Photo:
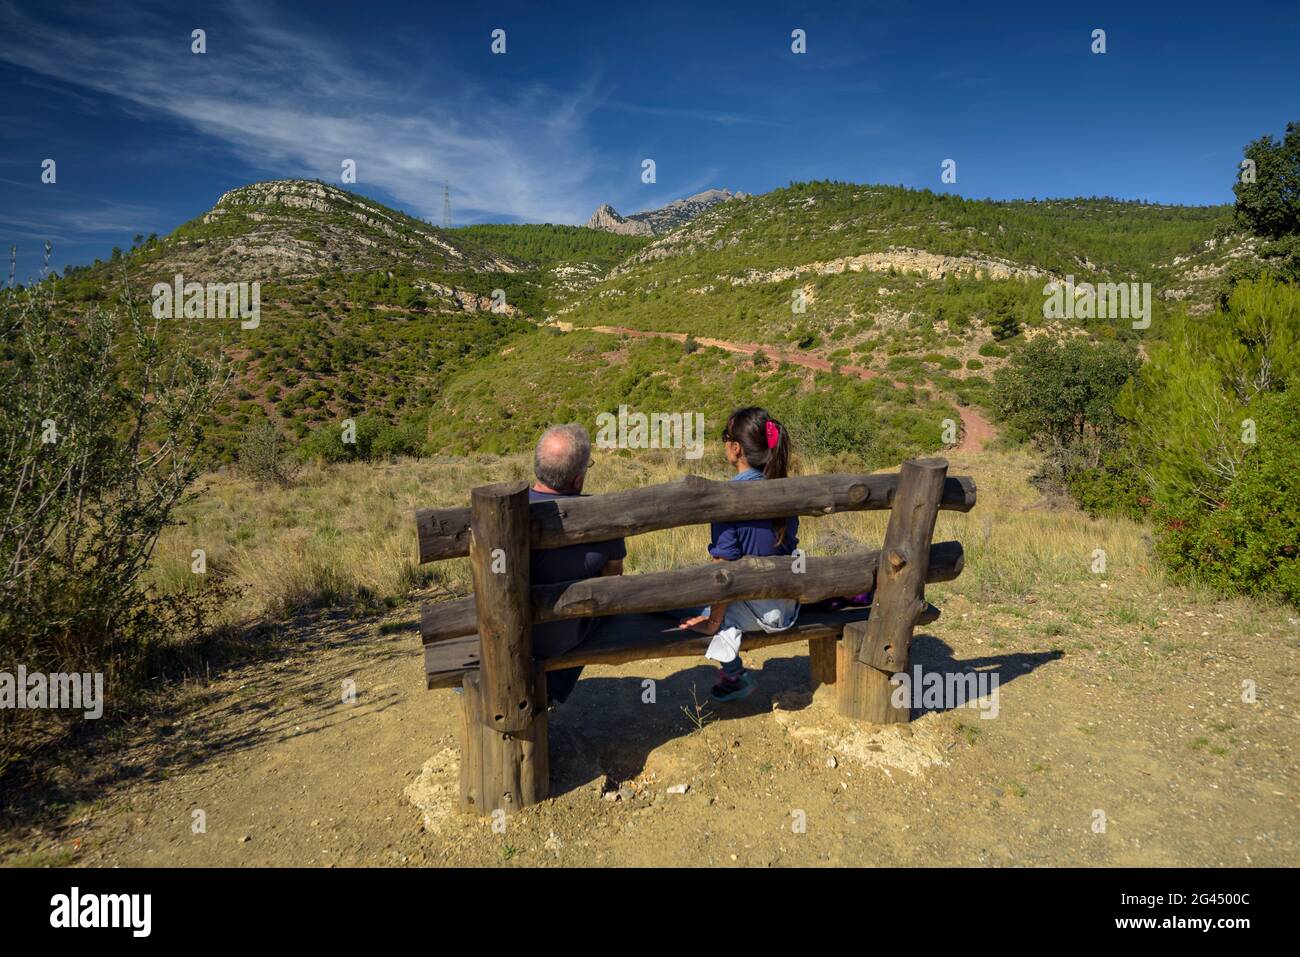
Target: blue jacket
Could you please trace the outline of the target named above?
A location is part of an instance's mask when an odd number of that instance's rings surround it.
[[[711,525],[712,542],[708,549],[711,556],[728,560],[736,560],[745,556],[759,556],[790,555],[797,547],[798,517],[787,518],[784,541],[778,546],[772,520],[764,519],[717,523]],[[763,479],[762,473],[755,469],[749,469],[734,476],[730,481],[754,481]]]

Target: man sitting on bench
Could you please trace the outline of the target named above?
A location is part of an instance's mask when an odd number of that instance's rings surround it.
[[[590,438],[585,428],[577,423],[549,428],[538,441],[534,459],[535,483],[529,491],[530,502],[542,502],[580,495],[587,471],[592,466]],[[623,538],[531,551],[530,573],[532,584],[550,584],[602,576],[622,574],[626,548]],[[534,654],[538,657],[549,657],[567,652],[592,637],[596,629],[606,623],[606,618],[577,618],[533,626]],[[552,703],[564,703],[576,684],[583,668],[579,666],[549,672],[547,676],[548,696]]]

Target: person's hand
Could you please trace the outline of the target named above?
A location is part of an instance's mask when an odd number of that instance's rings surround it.
[[[711,621],[709,616],[700,615],[680,620],[679,628],[683,630],[692,630],[705,635],[711,636],[717,632],[719,625]]]

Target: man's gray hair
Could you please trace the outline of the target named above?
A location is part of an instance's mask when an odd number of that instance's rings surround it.
[[[535,449],[534,469],[537,479],[545,485],[558,491],[569,491],[574,489],[578,478],[587,468],[591,452],[591,445],[588,431],[580,424],[570,423],[549,428],[540,438]]]

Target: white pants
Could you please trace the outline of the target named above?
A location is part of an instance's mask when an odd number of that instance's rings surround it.
[[[761,631],[770,633],[786,630],[794,624],[798,617],[799,603],[792,599],[756,599],[732,602],[727,605],[722,626],[714,636],[706,652],[706,657],[724,664],[735,659],[739,652],[744,631]],[[711,610],[707,607],[699,612],[707,616]]]

